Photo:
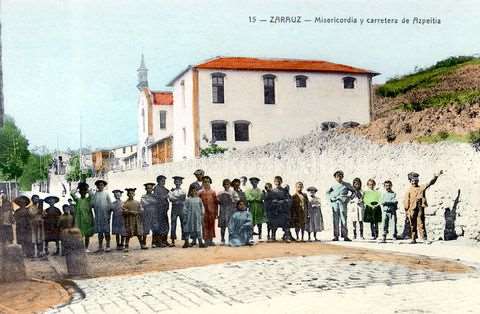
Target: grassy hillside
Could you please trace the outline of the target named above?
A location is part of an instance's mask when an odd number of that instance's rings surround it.
[[[353,131],[378,142],[396,142],[415,141],[425,143],[433,143],[441,141],[472,142],[480,143],[480,58],[468,56],[461,56],[444,59],[425,69],[419,69],[413,73],[388,80],[385,84],[376,87],[374,98],[374,121],[368,125]]]

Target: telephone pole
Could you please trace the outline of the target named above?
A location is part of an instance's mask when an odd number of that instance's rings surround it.
[[[1,8],[1,4],[2,0],[0,0],[0,128],[2,128],[4,124],[4,103],[3,84],[3,75],[2,56],[2,49],[1,30],[1,13],[2,9]]]

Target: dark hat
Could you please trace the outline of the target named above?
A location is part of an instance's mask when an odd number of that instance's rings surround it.
[[[205,173],[204,170],[200,169],[197,169],[194,173],[194,175],[202,175],[202,177]]]
[[[184,178],[185,177],[177,176],[173,176],[172,179],[175,180],[183,180]]]
[[[95,185],[97,186],[101,183],[102,183],[106,186],[108,183],[104,180],[100,179],[100,180],[95,181]]]
[[[166,179],[166,176],[162,175],[160,175],[156,177],[156,180],[162,179]]]
[[[49,196],[44,199],[44,202],[48,204],[53,203],[54,203],[54,204],[59,202],[61,200],[58,197],[54,196]]]
[[[311,186],[307,188],[307,191],[310,191],[317,192],[318,190],[316,187],[312,186]]]
[[[28,206],[30,203],[30,199],[27,197],[23,195],[16,197],[13,202],[19,206]]]
[[[125,191],[130,192],[131,191],[135,192],[136,190],[136,188],[125,188]]]
[[[148,182],[150,183],[145,183],[144,185],[145,187],[150,186],[155,186],[156,184],[157,183]]]
[[[419,178],[419,174],[414,172],[410,172],[408,175],[408,180],[417,179]]]
[[[113,194],[118,193],[123,193],[123,191],[121,190],[116,189],[112,191]]]
[[[78,185],[78,189],[89,189],[89,185],[87,183],[83,182],[79,182]]]
[[[248,181],[258,181],[256,182],[262,181],[257,177],[252,177],[248,179],[250,180]]]

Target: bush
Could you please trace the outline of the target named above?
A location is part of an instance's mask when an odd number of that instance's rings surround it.
[[[221,154],[222,154],[229,149],[217,145],[217,144],[212,143],[214,144],[210,144],[208,147],[204,148],[201,149],[200,152],[201,157],[208,157],[212,155]]]
[[[475,130],[477,131],[473,131],[468,134],[468,139],[469,141],[475,149],[476,151],[480,151],[480,130]]]

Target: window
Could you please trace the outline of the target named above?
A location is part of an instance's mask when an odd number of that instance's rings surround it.
[[[224,80],[225,74],[221,73],[212,73],[212,102],[215,103],[224,103]]]
[[[352,77],[344,77],[343,80],[344,85],[344,89],[354,89],[355,81],[356,79]]]
[[[275,76],[270,74],[268,74],[263,76],[264,84],[264,103],[267,104],[275,104]]]
[[[227,139],[227,130],[226,125],[227,125],[226,121],[212,121],[212,140],[213,142],[218,141],[226,141]]]
[[[167,128],[166,125],[167,111],[163,110],[161,110],[160,112],[159,110],[160,124],[160,129],[162,129],[162,130]]]
[[[298,75],[296,76],[295,77],[296,83],[296,87],[299,88],[306,88],[307,86],[307,76],[302,75]]]
[[[133,152],[133,146],[130,146],[130,152]]]
[[[124,146],[122,150],[124,155],[126,152],[126,147],[125,148]]]
[[[183,144],[186,145],[186,128],[184,127],[182,128],[183,136]]]
[[[246,121],[237,121],[234,123],[235,141],[249,141],[249,128],[250,122]]]

